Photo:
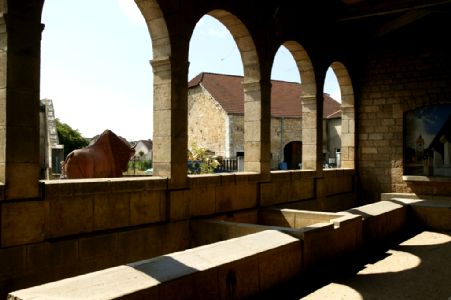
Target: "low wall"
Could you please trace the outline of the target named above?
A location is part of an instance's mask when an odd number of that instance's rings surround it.
[[[11,293],[7,299],[64,299],[140,299],[144,298],[173,299],[241,299],[267,290],[299,273],[301,269],[301,248],[299,240],[278,231],[264,231],[242,237],[191,249],[186,251],[174,253],[152,259],[117,267]]]
[[[404,205],[408,205],[410,218],[413,225],[419,226],[430,229],[447,231],[451,230],[451,196],[435,195],[418,195],[411,193],[401,194],[403,193],[385,193],[381,195],[381,199]]]
[[[344,212],[354,215],[358,215],[362,217],[363,221],[363,235],[365,244],[373,244],[378,243],[403,231],[408,225],[407,207],[405,205],[389,201],[381,201],[375,203],[353,208]]]
[[[170,189],[167,178],[148,177],[77,180],[61,180],[41,181],[41,198],[12,201],[3,201],[0,194],[0,264],[0,298],[13,290],[130,262],[190,248],[190,220],[201,218],[219,218],[232,215],[248,218],[253,217],[248,212],[270,203],[322,202],[326,206],[335,206],[332,195],[323,198],[324,192],[318,188],[317,180],[334,181],[334,175],[352,183],[354,170],[335,170],[328,173],[297,170],[271,173],[270,177],[252,173],[201,175],[188,176],[187,186],[181,189]],[[274,188],[280,184],[284,185],[285,194],[282,199]],[[353,195],[353,186],[348,185],[346,195]],[[272,186],[270,194],[264,193],[267,185]]]
[[[325,213],[313,211],[298,210],[290,209],[278,209],[275,208],[271,209],[260,209],[258,212],[258,223],[260,224],[274,226],[284,226],[294,228],[300,228],[319,223],[331,223],[331,220],[338,218],[342,216],[334,213]]]
[[[229,217],[217,218],[213,220],[200,220],[191,222],[192,234],[192,242],[196,245],[215,242],[265,230],[277,230],[302,240],[303,266],[303,272],[320,263],[326,263],[329,259],[336,258],[356,252],[361,248],[363,243],[362,228],[362,218],[357,215],[339,214],[281,209],[262,209],[258,211],[252,211]]]

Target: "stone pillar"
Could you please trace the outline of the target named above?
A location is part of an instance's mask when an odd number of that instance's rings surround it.
[[[341,125],[342,129],[341,134],[341,168],[354,168],[355,166],[354,160],[355,142],[355,115],[354,106],[350,105],[342,104],[341,106],[342,112],[342,116]]]
[[[174,63],[170,57],[165,58],[151,61],[154,75],[154,111],[153,160],[154,176],[169,177],[170,188],[181,188],[186,187],[187,181],[187,88],[186,76],[188,63],[183,64],[177,63],[178,67],[174,68]]]
[[[302,169],[313,170],[317,170],[317,148],[322,148],[322,139],[318,139],[317,132],[320,131],[317,126],[317,101],[316,97],[312,96],[302,96],[302,163]]]
[[[323,116],[324,102],[323,93],[322,91],[317,93],[316,108],[317,112],[316,117],[316,127],[317,125],[316,137],[317,141],[316,146],[316,168],[317,172],[323,170],[323,126],[324,128]]]
[[[5,199],[23,199],[39,197],[39,175],[40,171],[39,156],[40,149],[39,144],[40,72],[40,52],[41,32],[43,27],[40,20],[42,1],[37,1],[32,4],[21,1],[11,1],[7,11],[0,20],[0,157],[0,181],[5,184]]]
[[[245,163],[244,170],[248,172],[255,172],[260,173],[264,176],[269,176],[271,159],[270,148],[270,130],[271,114],[270,105],[271,83],[268,81],[260,82],[243,82],[244,94],[244,133]]]

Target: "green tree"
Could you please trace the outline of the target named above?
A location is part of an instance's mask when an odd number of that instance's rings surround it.
[[[81,136],[80,132],[76,129],[72,129],[68,124],[61,122],[57,117],[56,124],[59,141],[60,144],[64,145],[64,156],[66,157],[71,151],[85,147],[89,144],[88,140]]]

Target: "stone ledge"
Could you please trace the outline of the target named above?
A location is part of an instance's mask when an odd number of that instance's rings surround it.
[[[451,177],[447,177],[429,176],[422,176],[406,175],[402,175],[403,181],[410,182],[451,182]]]
[[[402,208],[405,204],[390,202],[392,201],[380,201],[375,203],[369,204],[362,206],[353,208],[346,211],[344,212],[349,213],[356,215],[361,215],[364,220],[369,218],[383,215],[392,211],[394,211]]]
[[[2,182],[0,182],[0,201],[5,200],[5,184]]]
[[[112,193],[151,190],[164,190],[168,188],[168,179],[160,177],[147,177],[143,178],[137,177],[123,177],[119,178],[103,178],[81,179],[46,180],[40,180],[45,197],[59,196],[57,197],[87,194]]]
[[[342,213],[347,213],[361,216],[363,223],[363,236],[364,242],[367,246],[399,233],[407,226],[408,221],[407,204],[405,203],[389,200],[391,201],[381,201],[347,210]]]
[[[381,197],[380,200],[382,201],[386,201],[390,200],[394,198],[413,199],[418,199],[418,196],[414,193],[381,193]]]
[[[431,199],[413,199],[397,198],[393,198],[391,201],[398,203],[402,203],[411,207],[413,212],[413,216],[416,222],[427,228],[435,230],[443,230],[447,231],[451,230],[451,198]]]

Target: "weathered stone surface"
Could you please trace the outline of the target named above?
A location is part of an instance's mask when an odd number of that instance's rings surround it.
[[[1,243],[2,247],[10,246],[43,241],[47,235],[49,216],[49,202],[45,201],[29,201],[25,202],[1,203]]]
[[[94,228],[94,195],[89,196],[81,196],[69,198],[64,197],[51,200],[50,202],[50,213],[49,232],[49,236],[54,237],[58,237],[87,232],[91,232]]]
[[[205,285],[191,286],[195,279],[209,279],[201,283],[210,283],[211,288],[207,289],[209,295],[218,298],[231,296],[241,298],[252,295],[269,288],[279,283],[281,279],[288,279],[301,271],[300,243],[297,239],[276,231],[264,231],[252,235],[197,248],[123,266],[116,267],[35,287],[14,292],[9,295],[10,299],[36,299],[52,297],[61,298],[98,299],[128,297],[134,298],[159,294],[161,299],[187,298],[181,292],[180,288],[185,287],[190,290],[194,298],[202,297],[199,293],[204,293],[206,289]],[[263,271],[266,266],[271,260],[271,268],[277,275]],[[281,253],[286,253],[291,255],[288,260],[275,259],[281,257]],[[208,273],[208,278],[199,274]]]
[[[150,223],[160,222],[166,220],[166,191],[146,191],[143,192],[131,194],[130,203],[130,225],[136,225]]]

